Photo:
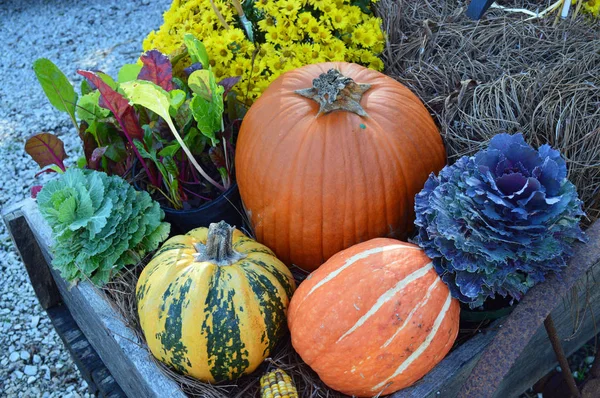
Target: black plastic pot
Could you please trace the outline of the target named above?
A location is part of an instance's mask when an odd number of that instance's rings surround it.
[[[195,209],[187,210],[177,210],[165,207],[161,207],[165,213],[165,220],[171,224],[172,233],[181,234],[185,233],[197,227],[208,227],[210,223],[218,222],[222,220],[226,222],[230,225],[235,226],[240,230],[244,225],[244,212],[238,187],[236,182],[232,186],[215,199]]]
[[[177,210],[169,207],[161,206],[165,214],[165,220],[171,224],[171,235],[184,234],[195,228],[202,227],[207,227],[212,223],[223,221],[239,229],[245,228],[244,218],[245,213],[244,211],[237,183],[233,183],[228,189],[215,199],[197,208],[188,210]],[[136,175],[136,169],[138,165],[137,160],[133,163],[133,175]],[[138,190],[142,191],[139,185],[134,181],[133,185]]]

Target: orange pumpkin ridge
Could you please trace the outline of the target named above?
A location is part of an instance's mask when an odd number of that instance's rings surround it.
[[[334,254],[357,243],[381,236],[403,238],[411,231],[414,217],[414,197],[420,190],[431,172],[438,172],[445,165],[445,152],[439,132],[433,120],[419,99],[404,86],[381,73],[350,63],[326,63],[306,66],[286,73],[276,79],[250,109],[243,120],[236,148],[236,177],[242,198],[258,241],[268,246],[287,264],[295,264],[307,270],[314,270]],[[362,117],[354,113],[340,110],[318,115],[319,103],[294,92],[312,86],[313,79],[333,68],[357,82],[372,85],[363,95],[359,103],[369,117]]]
[[[458,333],[459,305],[435,271],[430,260],[418,246],[386,238],[377,238],[356,245],[333,256],[301,284],[291,301],[288,313],[288,325],[291,332],[293,346],[303,359],[329,387],[349,395],[372,396],[381,392],[388,394],[412,384],[434,367],[450,350]]]

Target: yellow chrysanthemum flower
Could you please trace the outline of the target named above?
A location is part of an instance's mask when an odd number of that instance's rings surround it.
[[[311,22],[317,22],[310,12],[303,12],[298,15],[297,18],[296,23],[297,21],[297,26],[302,29],[306,29]]]
[[[600,0],[587,0],[583,5],[583,7],[584,11],[592,15],[596,18],[600,16]]]
[[[329,13],[329,16],[331,23],[335,29],[342,30],[344,30],[348,25],[348,21],[346,17],[346,13],[341,9],[336,8],[336,9]]]
[[[156,48],[165,53],[170,53],[181,47],[185,33],[192,33],[205,44],[209,54],[211,67],[218,77],[241,76],[241,80],[234,88],[242,101],[251,104],[276,77],[289,70],[311,63],[343,60],[359,63],[382,71],[383,65],[377,55],[383,50],[385,42],[380,20],[371,14],[363,13],[359,7],[351,5],[349,0],[254,0],[253,6],[255,10],[247,15],[253,27],[255,43],[250,41],[233,5],[229,0],[212,0],[226,22],[224,24],[216,14],[209,0],[175,0],[164,16],[164,23],[159,30],[148,34],[143,44],[145,50]]]
[[[290,17],[295,17],[302,6],[300,2],[296,0],[282,0],[278,2],[279,13],[282,15]]]

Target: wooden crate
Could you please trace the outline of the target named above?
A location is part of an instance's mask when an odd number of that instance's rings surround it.
[[[3,218],[23,259],[35,291],[43,307],[48,309],[63,301],[77,324],[105,366],[126,396],[133,398],[143,397],[172,398],[186,397],[177,384],[163,374],[151,359],[148,349],[143,346],[109,302],[102,291],[85,281],[69,289],[66,282],[50,267],[51,257],[49,247],[51,242],[50,229],[39,213],[34,200],[27,200],[3,211]],[[502,324],[500,319],[489,329],[478,334],[453,351],[417,384],[390,396],[396,398],[455,397],[462,384],[479,358]],[[596,334],[593,318],[600,318],[600,289],[591,289],[588,293],[583,287],[574,298],[566,299],[551,312],[567,356],[571,354]],[[558,364],[545,331],[541,326],[502,383],[495,396],[504,398],[518,396]],[[580,308],[583,321],[576,326],[572,314],[576,312],[574,306]],[[587,278],[600,278],[600,267],[593,267]],[[578,332],[573,334],[575,326]],[[84,369],[83,374],[90,373]]]

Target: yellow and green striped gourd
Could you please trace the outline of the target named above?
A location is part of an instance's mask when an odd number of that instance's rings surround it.
[[[268,248],[256,242],[222,221],[208,228],[197,228],[184,235],[172,237],[164,244],[141,274],[136,289],[140,322],[150,350],[155,357],[179,372],[207,382],[231,380],[254,371],[269,354],[285,328],[287,308],[296,284],[290,271]]]

